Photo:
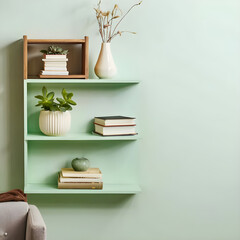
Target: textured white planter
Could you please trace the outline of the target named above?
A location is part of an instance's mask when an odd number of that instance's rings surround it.
[[[110,43],[102,43],[102,44],[99,56],[97,62],[95,66],[95,73],[99,78],[104,79],[102,78],[108,79],[112,78],[116,75],[117,71],[117,69],[112,56],[110,45]]]
[[[71,124],[71,115],[69,111],[64,112],[56,111],[42,111],[40,112],[39,121],[39,125],[40,129],[45,135],[52,136],[60,136],[64,135],[70,130]]]

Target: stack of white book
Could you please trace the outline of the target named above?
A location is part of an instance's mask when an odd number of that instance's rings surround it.
[[[41,75],[69,75],[69,73],[67,70],[67,64],[68,58],[67,60],[67,55],[62,55],[56,54],[58,55],[44,55],[44,57],[42,60],[44,63],[44,70],[41,71]]]
[[[102,174],[99,168],[90,168],[86,171],[75,171],[74,169],[70,168],[62,168],[60,174],[59,172],[58,184],[58,188],[61,189],[102,189],[103,187]]]
[[[95,117],[94,122],[95,129],[95,133],[99,134],[103,136],[111,136],[136,135],[136,119],[131,117],[121,116],[106,116],[102,117]]]

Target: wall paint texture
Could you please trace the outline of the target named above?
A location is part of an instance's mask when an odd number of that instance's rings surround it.
[[[240,107],[240,13],[240,1],[234,0],[145,0],[141,7],[135,9],[123,24],[121,29],[136,31],[137,35],[126,35],[113,41],[112,50],[119,72],[119,78],[141,79],[140,97],[141,115],[139,121],[143,138],[139,141],[140,182],[143,192],[135,196],[111,195],[100,196],[88,195],[28,195],[29,202],[38,206],[46,222],[49,240],[77,240],[81,239],[98,240],[234,240],[240,240]],[[85,35],[90,36],[90,76],[94,77],[93,70],[100,47],[100,41],[93,9],[97,1],[93,0],[44,0],[40,1],[26,0],[9,0],[0,2],[0,156],[0,191],[23,187],[23,90],[22,67],[22,35],[27,34],[29,38],[81,38]],[[135,1],[117,1],[124,11]],[[116,1],[104,0],[104,6],[112,6]]]

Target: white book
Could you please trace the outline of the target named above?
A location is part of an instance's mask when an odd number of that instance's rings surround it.
[[[46,71],[50,70],[51,71],[67,71],[67,68],[65,67],[49,66],[44,66],[44,70]]]
[[[47,67],[45,66],[50,67],[66,67],[67,65],[67,63],[65,62],[44,62],[44,66]]]
[[[104,126],[114,126],[135,125],[136,123],[136,119],[131,117],[119,116],[105,116],[103,117],[95,117],[94,120],[95,123]]]
[[[135,126],[103,126],[96,124],[95,125],[95,132],[101,135],[106,136],[129,135],[135,135],[136,133],[136,131]]]
[[[58,58],[60,59],[54,58],[56,59],[53,58],[51,59],[42,59],[42,61],[47,62],[66,62],[69,60],[67,59],[62,59]]]
[[[63,177],[62,172],[60,172],[60,176],[59,181],[62,183],[76,183],[87,182],[85,183],[89,182],[87,183],[98,182],[102,182],[102,177],[100,178],[85,178],[81,177],[83,178],[75,177],[76,178],[72,177]]]
[[[69,75],[69,72],[67,71],[41,71],[41,74],[44,75]]]
[[[67,57],[67,55],[63,55],[58,54],[54,55],[44,55],[44,58],[47,59],[66,59]]]

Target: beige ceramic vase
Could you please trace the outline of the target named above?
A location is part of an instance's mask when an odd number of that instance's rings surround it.
[[[110,43],[102,43],[101,49],[99,55],[97,62],[95,66],[95,74],[101,79],[109,79],[113,78],[116,74],[117,73],[117,69],[112,56],[111,50]]]

